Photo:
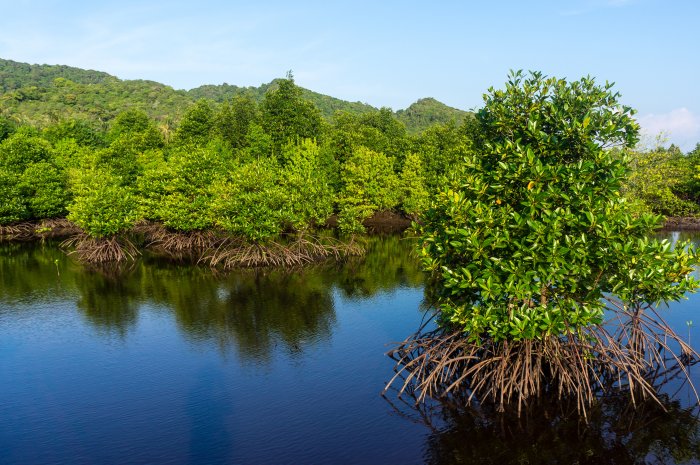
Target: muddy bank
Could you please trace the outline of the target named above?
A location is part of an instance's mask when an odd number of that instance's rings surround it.
[[[687,230],[700,231],[700,217],[670,217],[665,219],[664,225],[659,229],[664,230]]]

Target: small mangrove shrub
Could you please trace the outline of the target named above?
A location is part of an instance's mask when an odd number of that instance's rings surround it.
[[[410,338],[393,353],[401,370],[409,370],[425,395],[445,395],[460,388],[470,391],[469,399],[519,404],[549,392],[576,398],[583,411],[595,398],[596,392],[627,386],[631,391],[654,396],[653,381],[648,377],[672,348],[686,355],[694,352],[657,318],[655,306],[681,298],[699,284],[690,274],[699,259],[694,249],[683,243],[674,248],[667,242],[649,238],[660,218],[650,215],[632,216],[627,200],[619,194],[627,173],[626,160],[609,148],[627,148],[636,144],[638,128],[630,108],[619,104],[610,84],[598,85],[589,77],[575,82],[513,72],[504,90],[489,89],[483,108],[476,113],[478,129],[472,152],[461,162],[417,225],[422,263],[431,276],[436,301],[438,329],[422,337]],[[607,310],[618,313],[617,329],[609,330],[603,324]]]

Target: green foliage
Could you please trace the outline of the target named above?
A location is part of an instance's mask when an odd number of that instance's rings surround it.
[[[686,158],[678,151],[668,150],[661,147],[657,147],[651,150],[631,150],[626,153],[631,171],[629,176],[624,185],[624,192],[626,196],[641,203],[644,210],[658,214],[670,216],[688,216],[698,212],[698,205],[694,202],[683,198],[678,194],[693,181],[693,168]]]
[[[263,84],[258,87],[240,87],[224,83],[221,85],[205,85],[190,90],[186,93],[193,98],[198,99],[204,98],[219,103],[225,102],[233,98],[242,97],[258,103],[262,102],[266,93],[271,90],[275,89],[279,84],[280,80],[276,79],[269,83]],[[324,118],[329,119],[338,111],[342,111],[358,115],[364,113],[377,110],[374,107],[360,102],[350,102],[335,98],[305,89],[301,88],[301,96],[305,99],[313,103],[316,108],[318,108]]]
[[[85,84],[96,84],[115,79],[107,73],[89,70],[85,70],[62,65],[32,65],[25,63],[16,62],[11,60],[0,59],[0,91],[5,92],[23,87],[27,85],[36,85],[44,87],[52,86],[57,79],[59,84],[68,80],[78,83]]]
[[[363,230],[362,221],[371,216],[376,210],[390,210],[398,205],[400,198],[399,180],[394,171],[394,160],[382,153],[374,152],[364,147],[360,147],[354,151],[351,157],[343,164],[341,177],[344,183],[339,199],[339,227],[344,232],[349,233]]]
[[[453,167],[458,166],[471,149],[472,143],[464,128],[451,123],[443,125],[435,125],[424,131],[414,142],[414,151],[420,154],[424,169],[426,186],[431,193],[436,192],[446,176],[452,173]]]
[[[252,124],[258,122],[259,118],[258,110],[255,101],[248,97],[240,96],[235,96],[229,105],[227,101],[222,105],[215,119],[216,133],[234,148],[243,148],[246,144],[246,137]]]
[[[414,217],[423,212],[428,207],[429,199],[429,194],[426,188],[422,164],[420,156],[414,153],[409,153],[405,158],[400,180],[402,193],[401,202],[403,211],[409,216]]]
[[[280,80],[277,88],[267,92],[260,106],[262,126],[265,132],[271,136],[275,153],[279,154],[281,147],[289,141],[299,138],[317,139],[321,133],[322,120],[318,109],[310,102],[302,97],[301,89],[296,86],[290,74],[288,79]]]
[[[82,120],[70,119],[72,120],[63,120],[45,128],[42,132],[42,136],[51,143],[55,144],[65,139],[74,139],[80,146],[101,147],[105,146],[105,134],[97,129],[89,122]]]
[[[264,158],[272,156],[273,152],[273,140],[271,136],[264,132],[263,128],[259,124],[251,123],[245,138],[244,147],[241,152],[241,158],[248,161],[260,158]]]
[[[23,197],[18,177],[16,173],[0,165],[0,225],[6,225],[28,219],[30,215],[29,210]]]
[[[0,165],[11,171],[19,173],[23,172],[29,164],[50,160],[51,145],[43,139],[37,136],[32,131],[22,128],[0,143]]]
[[[261,158],[233,167],[225,176],[214,182],[211,187],[212,200],[211,211],[217,226],[229,233],[252,242],[263,243],[280,235],[284,228],[284,212],[287,194],[279,184],[279,166],[274,158]]]
[[[8,137],[14,132],[16,128],[14,122],[4,116],[0,115],[0,142],[1,142]]]
[[[394,117],[390,109],[383,108],[378,111],[369,112],[358,116],[347,113],[337,113],[334,117],[333,124],[328,133],[329,145],[335,153],[336,159],[343,164],[357,148],[363,147],[378,153],[383,153],[397,160],[397,167],[401,165],[409,147],[410,142],[404,125]]]
[[[0,59],[0,93],[3,97],[2,106],[5,116],[39,126],[45,126],[47,116],[55,121],[76,119],[91,122],[100,127],[114,120],[122,110],[142,112],[152,119],[171,125],[178,122],[185,110],[198,100],[205,99],[217,104],[232,101],[233,112],[237,114],[235,100],[239,98],[255,103],[262,103],[268,93],[273,93],[281,89],[285,92],[290,80],[279,79],[256,87],[240,87],[228,84],[203,86],[189,91],[176,90],[156,82],[141,80],[121,80],[106,73],[63,66],[33,65]],[[430,124],[460,121],[466,113],[446,106],[432,99],[421,99],[405,110],[390,114],[405,124],[411,134],[420,133]],[[307,113],[316,113],[326,119],[330,119],[339,111],[357,116],[378,111],[375,107],[359,102],[348,102],[301,88],[297,88],[296,95],[309,104],[308,109],[318,109]],[[303,138],[307,137],[314,138],[320,135],[313,121],[317,118],[311,114],[312,130],[290,131]],[[280,148],[289,136],[274,134],[276,149]],[[381,151],[401,159],[399,155],[384,147],[369,146],[372,150]],[[238,134],[246,134],[245,125],[241,125]],[[225,134],[219,134],[226,140],[232,141]],[[240,142],[241,138],[232,138]]]
[[[409,133],[414,134],[418,134],[431,127],[438,124],[451,124],[460,125],[469,114],[468,112],[450,107],[432,98],[424,98],[417,101],[404,110],[397,110],[396,115],[397,119],[405,125]]]
[[[131,187],[124,186],[121,177],[102,167],[98,167],[93,165],[70,171],[70,182],[73,193],[73,200],[69,205],[67,218],[79,226],[90,236],[94,238],[107,238],[127,232],[136,222],[139,218],[137,200]]]
[[[54,164],[64,170],[71,168],[77,168],[88,159],[94,157],[94,148],[79,145],[74,139],[61,139],[55,143],[52,152],[52,160]]]
[[[162,222],[166,227],[183,232],[204,230],[213,226],[213,219],[210,214],[211,195],[209,188],[216,177],[224,171],[226,157],[211,147],[200,147],[194,148],[187,146],[172,150],[166,160],[154,153],[142,176],[138,180],[138,189],[146,218]]]
[[[192,106],[187,111],[184,115],[176,132],[175,138],[178,143],[183,144],[206,144],[214,129],[215,123],[215,117],[213,108],[207,100],[199,100]]]
[[[137,162],[138,156],[137,148],[135,142],[130,134],[124,134],[118,138],[107,148],[95,151],[90,156],[94,161],[97,166],[119,177],[123,186],[132,185],[140,173],[141,168]]]
[[[21,198],[26,199],[29,217],[35,219],[58,218],[65,217],[67,204],[70,200],[70,193],[67,186],[67,176],[65,171],[59,169],[49,162],[38,162],[29,165],[22,175],[20,180]]]
[[[636,142],[638,128],[630,108],[619,105],[610,85],[598,86],[590,77],[572,83],[534,73],[527,77],[514,72],[504,90],[490,90],[485,97],[485,106],[476,115],[481,135],[475,151],[467,157],[423,217],[419,228],[421,235],[421,253],[425,267],[431,271],[436,282],[442,323],[462,328],[473,339],[486,337],[498,340],[534,339],[600,323],[604,306],[602,296],[607,292],[622,298],[627,305],[674,300],[697,286],[689,274],[698,260],[694,250],[685,251],[682,245],[672,251],[668,243],[646,239],[659,219],[645,214],[635,220],[629,213],[627,201],[618,194],[627,170],[623,159],[604,148],[613,146],[630,147]]]
[[[0,224],[7,224],[23,220],[48,218],[62,216],[65,212],[65,207],[68,197],[64,172],[58,169],[52,161],[52,150],[49,143],[29,131],[22,129],[0,143],[0,201],[4,205],[0,209]]]
[[[697,206],[700,205],[700,143],[697,143],[695,148],[684,156],[673,144],[667,151],[673,153],[674,168],[680,173],[673,188],[673,193],[681,200],[687,202],[692,202],[695,206],[694,213],[697,213]]]
[[[148,115],[144,112],[136,109],[131,109],[119,113],[113,121],[109,133],[111,139],[115,139],[125,134],[141,133],[147,130],[151,125]]]
[[[333,212],[334,192],[330,182],[330,170],[328,164],[324,164],[323,155],[317,144],[313,140],[305,139],[295,144],[289,144],[283,148],[283,158],[285,162],[280,182],[282,190],[286,193],[285,200],[285,221],[296,230],[304,230],[314,225],[323,224]]]

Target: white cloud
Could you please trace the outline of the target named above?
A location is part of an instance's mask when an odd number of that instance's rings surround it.
[[[655,137],[660,134],[668,138],[668,141],[675,144],[685,151],[690,150],[700,141],[700,117],[694,114],[686,108],[681,107],[662,114],[647,114],[637,118],[642,130],[642,135],[646,137]]]

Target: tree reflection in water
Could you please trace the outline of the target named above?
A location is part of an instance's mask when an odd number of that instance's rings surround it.
[[[413,242],[397,236],[367,237],[366,256],[352,258],[346,263],[328,263],[295,269],[251,269],[220,273],[207,268],[151,256],[147,256],[126,267],[87,267],[78,264],[53,245],[0,243],[0,302],[41,300],[49,296],[72,300],[90,324],[101,332],[110,332],[124,337],[137,322],[140,310],[145,307],[156,312],[172,312],[179,327],[191,342],[207,344],[214,340],[224,351],[234,347],[241,360],[252,363],[269,363],[276,348],[297,357],[309,348],[329,339],[336,320],[334,305],[334,291],[349,297],[367,297],[402,286],[419,287],[423,284],[423,276],[411,254]],[[12,305],[1,307],[6,311],[14,311]]]
[[[386,400],[394,412],[410,421],[424,425],[429,428],[424,454],[425,462],[437,464],[576,463],[580,464],[695,463],[700,459],[700,427],[697,408],[684,408],[679,401],[662,394],[660,404],[651,400],[638,403],[635,409],[629,396],[604,397],[591,411],[587,423],[577,414],[575,402],[565,403],[556,398],[542,399],[519,413],[514,409],[500,413],[488,406],[480,405],[469,408],[456,399],[441,402],[433,400],[418,404],[414,395],[404,393],[403,397],[387,396]]]

